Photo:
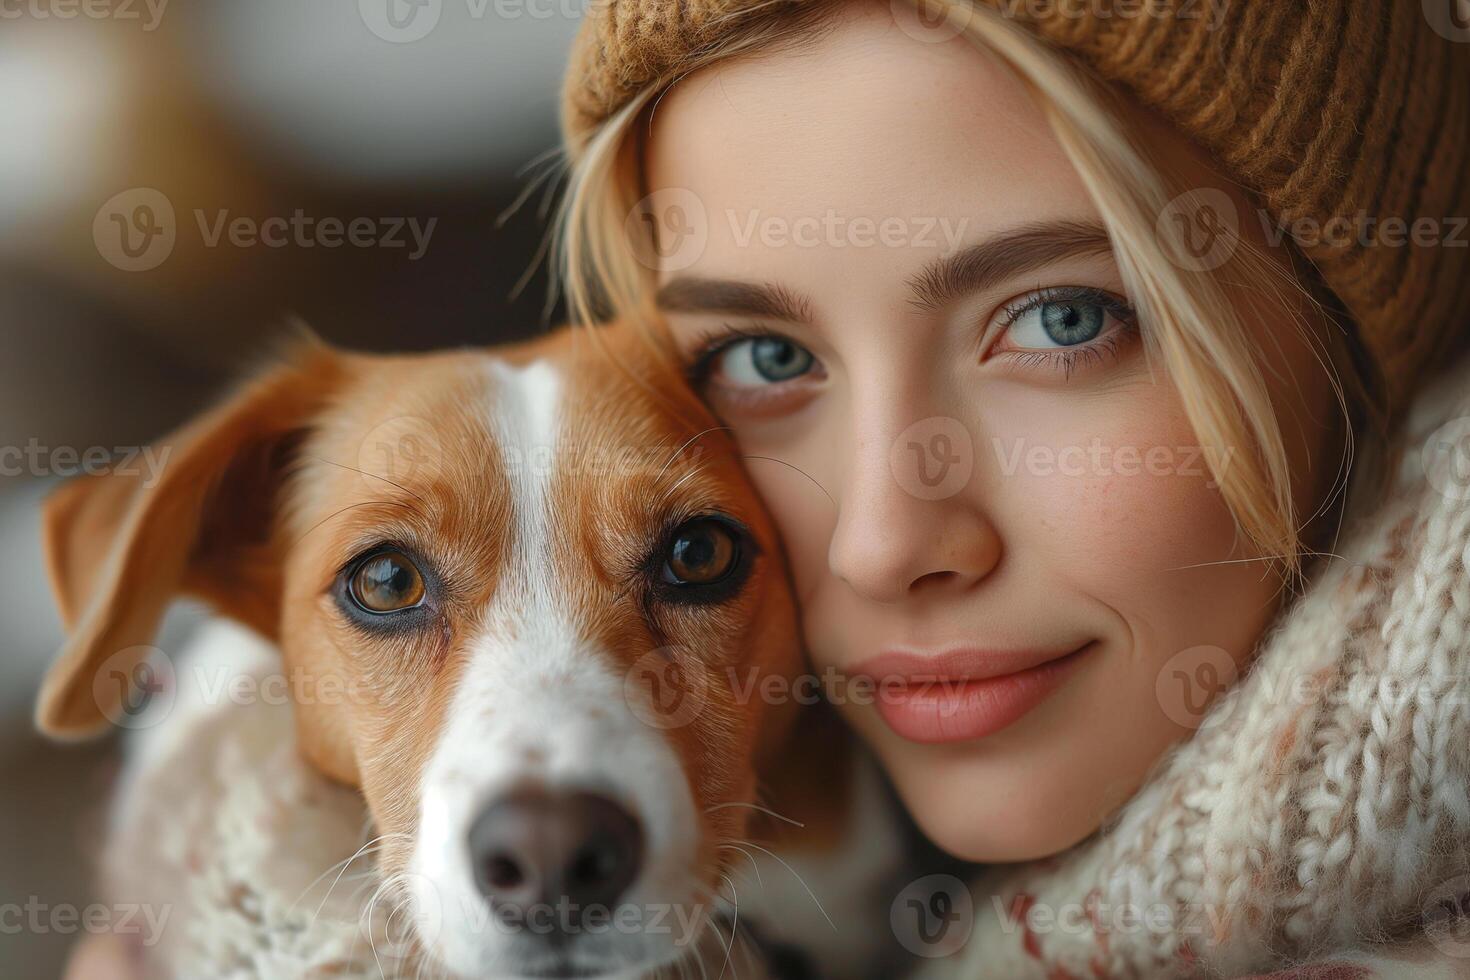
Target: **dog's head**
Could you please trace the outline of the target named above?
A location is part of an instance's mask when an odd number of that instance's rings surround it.
[[[518,347],[417,356],[358,356],[310,343],[167,442],[172,453],[154,485],[120,473],[69,483],[47,503],[48,560],[70,637],[41,694],[37,720],[48,733],[74,737],[102,729],[130,692],[96,677],[151,639],[166,605],[178,594],[196,595],[276,641],[282,651],[304,753],[324,773],[362,789],[382,837],[379,866],[424,928],[420,943],[437,963],[460,975],[582,976],[645,969],[672,961],[737,851],[726,844],[745,836],[761,760],[784,734],[792,709],[752,695],[769,675],[792,676],[799,667],[794,607],[775,538],[730,441],[641,339],[616,326],[596,336],[567,332]]]

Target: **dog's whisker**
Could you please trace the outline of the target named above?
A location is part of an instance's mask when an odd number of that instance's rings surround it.
[[[399,502],[383,500],[368,500],[349,505],[336,511],[314,524],[309,528],[293,542],[293,547],[301,544],[307,536],[344,513],[359,508],[369,506],[389,506]]]
[[[345,872],[348,866],[355,860],[361,852],[359,851],[353,855],[332,865],[305,886],[287,909],[288,915],[294,912],[304,897],[318,884],[329,875],[338,870]],[[329,897],[332,889],[328,888],[327,897]]]
[[[390,891],[395,887],[395,883],[390,879],[382,879],[377,886],[370,900],[365,907],[361,915],[362,929],[368,937],[369,945],[375,961],[382,977],[382,963],[376,947],[376,939],[373,929],[373,915],[376,910],[378,902],[383,898],[385,893]],[[391,922],[392,917],[407,897],[403,899],[396,901],[394,910],[390,912],[385,926]]]
[[[825,919],[835,932],[839,931],[834,922],[828,914],[815,894],[800,874],[783,859],[768,849],[749,841],[741,842],[766,854],[778,862],[792,874],[802,886],[814,903]]]
[[[799,828],[805,828],[805,824],[758,804],[747,802],[728,802],[714,805],[706,809],[705,813],[711,813],[724,809],[738,807],[752,809]]]
[[[388,882],[385,880],[378,886],[364,911],[364,919],[366,932],[371,952],[380,974],[380,980],[383,976],[383,970],[376,946],[376,938],[373,932],[372,921],[372,916],[378,900],[384,889],[388,887]]]
[[[422,980],[423,972],[434,966],[434,976],[438,976],[439,972],[437,965],[430,963],[428,956],[416,955],[415,958],[416,964],[413,970],[413,977],[417,980]]]
[[[726,945],[726,957],[718,980],[723,980],[726,971],[731,965],[738,930],[739,916],[739,906],[738,893],[731,878],[727,875],[720,876],[729,887],[732,895],[732,904],[734,908],[730,930],[730,943]]]
[[[727,968],[731,964],[735,949],[739,944],[739,893],[735,889],[735,880],[726,874],[722,875],[731,890],[731,903],[735,908],[734,914],[731,915],[731,944],[726,955],[725,964]],[[734,980],[739,980],[739,967],[735,967],[735,971],[731,975]],[[720,970],[720,977],[725,977],[725,971],[722,966]]]
[[[355,466],[313,455],[307,457],[323,463],[358,473],[363,476],[379,480],[390,485],[415,498],[422,504],[427,506],[427,502],[423,496],[412,490],[386,477],[368,472]]]
[[[375,876],[371,876],[362,880],[358,887],[354,890],[351,896],[351,901],[355,902],[359,900],[360,896],[371,888],[377,887],[374,880]]]
[[[701,431],[688,439],[674,451],[656,476],[655,480],[661,479],[664,474],[677,458],[691,445],[705,435],[711,432],[723,430],[728,431],[734,431],[728,426],[711,426]]]
[[[382,978],[383,972],[382,962],[376,946],[376,937],[373,917],[376,912],[377,905],[388,885],[385,881],[374,893],[368,905],[367,912],[367,935],[371,952]]]
[[[347,876],[347,872],[353,863],[360,858],[375,854],[384,847],[389,839],[408,836],[400,833],[382,835],[364,844],[351,856],[328,869],[307,887],[293,904],[292,909],[318,883],[334,870],[340,869],[337,877],[327,890],[311,920],[314,925],[334,891],[343,880],[364,881],[365,885],[358,888],[353,894],[353,900],[369,884],[379,879],[377,869],[373,868],[356,875]]]
[[[717,953],[724,948],[722,941],[717,935],[714,927],[710,925],[701,930],[700,934],[692,945],[689,955],[698,966],[702,980],[709,980],[708,971],[708,963],[712,953]]]
[[[800,467],[785,460],[761,455],[742,454],[742,459],[749,460],[762,460],[777,463],[794,470],[799,473],[820,490],[827,498],[834,508],[838,507],[836,501],[828,491],[813,477]]]
[[[312,918],[312,924],[314,925],[334,890],[352,863],[375,846],[395,836],[405,836],[401,834],[384,834],[371,840],[355,851],[353,855],[329,868],[309,884],[292,904],[290,911],[294,911],[297,904],[306,894],[333,871],[340,867],[337,877],[327,891]]]
[[[753,855],[738,844],[732,843],[718,845],[720,849],[729,849],[738,851],[748,859],[755,874],[757,883],[763,890],[764,887],[761,877],[759,867]]]
[[[693,478],[697,476],[706,468],[707,464],[701,464],[688,472],[664,492],[662,500],[666,501],[672,497],[680,487]]]

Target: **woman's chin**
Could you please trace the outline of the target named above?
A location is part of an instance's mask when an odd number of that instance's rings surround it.
[[[1032,812],[1032,807],[1018,814],[1014,808],[982,806],[965,808],[962,794],[948,788],[932,787],[952,800],[934,800],[925,786],[923,799],[904,796],[905,803],[928,838],[938,847],[953,857],[976,863],[1008,863],[1042,859],[1061,853],[1088,838],[1097,830],[1101,820],[1080,818],[1076,813]]]
[[[928,839],[947,854],[975,863],[1007,863],[1045,858],[1067,850],[1092,835],[1121,801],[1115,791],[1089,784],[1086,773],[1044,772],[1019,761],[1014,765],[960,757],[953,747],[919,745],[896,738],[891,734],[871,742],[904,805]]]

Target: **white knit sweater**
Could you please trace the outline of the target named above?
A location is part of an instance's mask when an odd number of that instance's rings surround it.
[[[1351,514],[1336,552],[1274,625],[1247,674],[1212,707],[1199,731],[1171,752],[1104,831],[1055,859],[999,869],[972,885],[973,931],[958,954],[926,963],[925,979],[1242,976],[1319,958],[1372,964],[1376,976],[1470,977],[1470,928],[1443,915],[1470,890],[1470,471],[1470,364],[1466,362],[1422,395],[1404,430],[1391,490],[1369,513]],[[360,925],[376,885],[369,856],[335,870],[367,840],[361,799],[316,777],[294,753],[289,706],[228,710],[203,704],[184,685],[169,721],[137,744],[116,805],[116,829],[108,848],[107,881],[112,897],[171,903],[171,926],[150,956],[149,977],[394,977],[403,968],[383,942],[384,927]],[[275,652],[247,634],[221,624],[201,641],[201,655],[257,675],[275,669]]]
[[[132,736],[113,809],[113,828],[103,859],[103,885],[114,904],[147,903],[167,909],[170,920],[153,947],[139,949],[138,976],[153,980],[251,980],[337,977],[352,980],[380,977],[373,952],[384,921],[370,901],[376,885],[371,854],[351,860],[368,838],[365,806],[357,793],[328,782],[303,762],[295,746],[291,707],[279,699],[242,705],[220,696],[219,677],[264,679],[281,670],[273,647],[244,629],[219,620],[209,624],[177,661],[177,698],[163,723]],[[383,977],[397,977],[392,950],[385,944]]]

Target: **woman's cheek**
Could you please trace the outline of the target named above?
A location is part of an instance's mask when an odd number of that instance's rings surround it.
[[[1042,405],[1012,400],[1013,417],[1033,420],[1023,438],[1040,449],[1015,480],[1003,480],[992,505],[1009,549],[1018,560],[1044,562],[1047,567],[1028,571],[1058,593],[1109,610],[1127,633],[1130,661],[1148,673],[1181,651],[1204,645],[1224,648],[1237,663],[1244,663],[1271,607],[1280,581],[1250,555],[1217,485],[1210,453],[1201,446],[1172,388],[1165,385],[1151,385],[1087,401],[1086,410],[1063,415],[1086,420],[1084,425],[1070,425]]]
[[[1173,388],[1165,383],[1133,382],[1104,392],[1071,394],[1065,390],[1027,389],[1018,385],[999,387],[978,409],[997,476],[991,507],[1003,538],[1026,536],[1033,527],[1050,532],[1065,549],[1066,563],[1054,570],[1059,576],[1080,578],[1131,572],[1146,575],[1188,564],[1223,558],[1234,542],[1232,519],[1214,484],[1214,474]]]
[[[778,529],[799,600],[805,605],[829,575],[828,552],[838,515],[834,497],[842,491],[836,484],[837,463],[844,443],[840,429],[830,423],[837,420],[818,417],[737,426],[736,439],[745,458],[745,467]]]

